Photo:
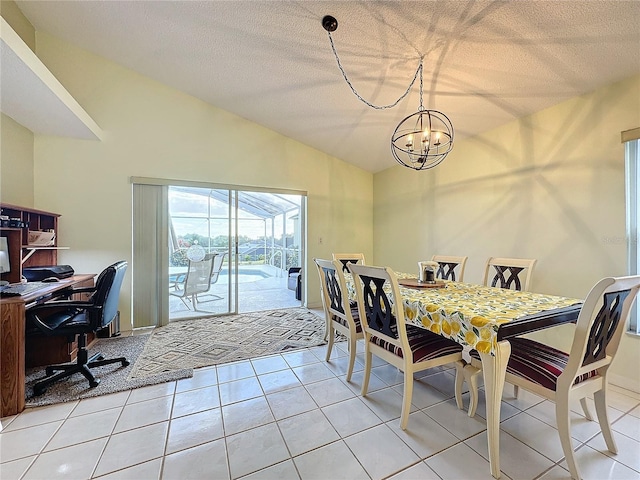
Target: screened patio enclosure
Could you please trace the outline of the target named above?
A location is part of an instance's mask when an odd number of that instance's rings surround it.
[[[170,186],[168,191],[169,277],[170,290],[169,301],[169,320],[301,306],[301,300],[294,289],[290,289],[289,268],[300,266],[303,243],[302,221],[305,196],[273,192],[179,186]],[[203,274],[201,262],[211,258],[211,253],[215,256],[209,278],[205,278],[208,266]],[[187,275],[198,276],[198,281],[186,281]],[[196,274],[196,267],[200,267],[200,272]]]

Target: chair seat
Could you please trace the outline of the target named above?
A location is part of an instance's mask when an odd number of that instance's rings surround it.
[[[407,324],[406,328],[409,345],[411,349],[413,357],[413,363],[417,363],[428,360],[444,356],[461,352],[463,348],[459,343],[424,329]],[[369,338],[371,342],[389,351],[399,357],[403,357],[402,349],[378,337],[373,335]],[[397,334],[397,326],[393,325],[392,330]]]
[[[356,328],[356,333],[362,333],[362,326],[360,321],[359,314],[357,307],[351,307],[351,312]],[[347,328],[349,328],[346,319],[337,316],[333,314],[332,319]]]
[[[544,344],[525,338],[517,337],[509,340],[511,344],[511,353],[507,367],[507,372],[530,381],[555,392],[558,378],[567,366],[569,354]],[[597,375],[597,370],[593,370],[576,378],[575,384],[582,382]],[[480,354],[475,350],[471,350],[470,355],[480,361]]]

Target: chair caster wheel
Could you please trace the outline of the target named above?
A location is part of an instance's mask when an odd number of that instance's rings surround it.
[[[90,381],[90,387],[93,388],[97,387],[99,385],[100,381],[101,380],[97,379],[94,381]]]
[[[46,392],[46,388],[39,388],[35,387],[34,390],[34,396],[39,396],[45,393]]]
[[[125,367],[129,366],[130,364],[131,363],[127,360],[123,360],[125,361],[122,361],[122,366]]]

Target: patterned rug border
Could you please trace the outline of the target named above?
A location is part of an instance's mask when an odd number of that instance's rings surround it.
[[[129,378],[137,378],[169,371],[179,368],[199,368],[246,360],[324,344],[325,319],[316,313],[303,307],[297,307],[233,315],[208,317],[175,321],[166,326],[154,329]]]

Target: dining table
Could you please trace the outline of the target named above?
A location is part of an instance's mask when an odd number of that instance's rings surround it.
[[[451,281],[439,281],[435,283],[418,282],[415,275],[396,272],[406,323],[424,328],[458,342],[467,350],[474,349],[480,353],[485,388],[488,449],[491,474],[496,479],[500,477],[499,449],[500,411],[507,365],[511,352],[509,338],[567,323],[575,323],[584,300],[573,298]],[[347,282],[350,297],[355,299],[355,292],[352,280]]]

